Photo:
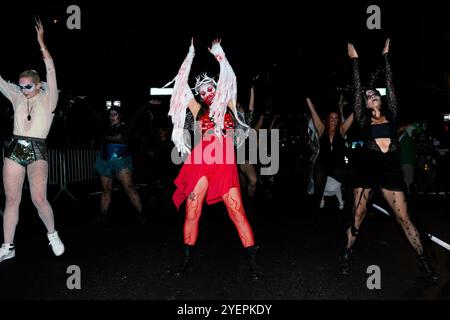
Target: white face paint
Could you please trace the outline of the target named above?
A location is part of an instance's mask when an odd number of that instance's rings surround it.
[[[111,110],[109,113],[110,123],[112,124],[116,124],[120,122],[120,116],[118,112],[114,110]]]
[[[198,90],[200,96],[203,101],[209,106],[211,105],[215,95],[216,91],[216,90],[215,86],[211,83],[208,83],[201,85]]]
[[[22,92],[27,98],[31,98],[38,94],[39,93],[40,85],[37,85],[33,82],[31,77],[24,77],[19,79],[19,86]]]
[[[380,109],[381,105],[381,97],[378,92],[377,92],[373,90],[367,90],[365,93],[366,96],[367,108],[372,109]]]

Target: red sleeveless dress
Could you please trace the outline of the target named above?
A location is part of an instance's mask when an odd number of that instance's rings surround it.
[[[202,135],[202,139],[192,150],[182,167],[179,174],[174,182],[177,188],[173,196],[173,201],[178,209],[187,197],[194,189],[201,177],[206,177],[208,180],[208,188],[206,196],[206,202],[210,205],[222,201],[222,196],[226,194],[231,188],[240,188],[232,133],[235,126],[233,117],[227,112],[224,118],[224,128],[226,135],[219,137],[214,133],[214,127],[215,123],[209,118],[209,114],[207,111],[200,119]]]

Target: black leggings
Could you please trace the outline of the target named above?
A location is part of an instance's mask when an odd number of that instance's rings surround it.
[[[327,177],[330,176],[342,184],[345,184],[347,175],[344,166],[334,166],[332,167],[320,161],[316,163],[314,170],[314,204],[319,205],[323,195],[327,181]]]

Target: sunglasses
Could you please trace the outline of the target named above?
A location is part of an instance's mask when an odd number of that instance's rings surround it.
[[[34,88],[35,86],[34,84],[20,85],[19,83],[19,86],[22,91],[25,90],[30,90]]]

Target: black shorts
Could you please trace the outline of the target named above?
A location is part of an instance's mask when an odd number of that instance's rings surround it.
[[[393,191],[405,191],[406,189],[400,164],[399,153],[398,151],[384,153],[365,149],[364,148],[355,160],[354,171],[350,182],[353,188],[381,188]]]
[[[5,157],[12,160],[21,165],[25,167],[35,161],[39,160],[43,160],[48,161],[48,155],[47,150],[46,143],[44,139],[32,138],[28,137],[14,136],[12,140],[6,149],[5,153]]]

